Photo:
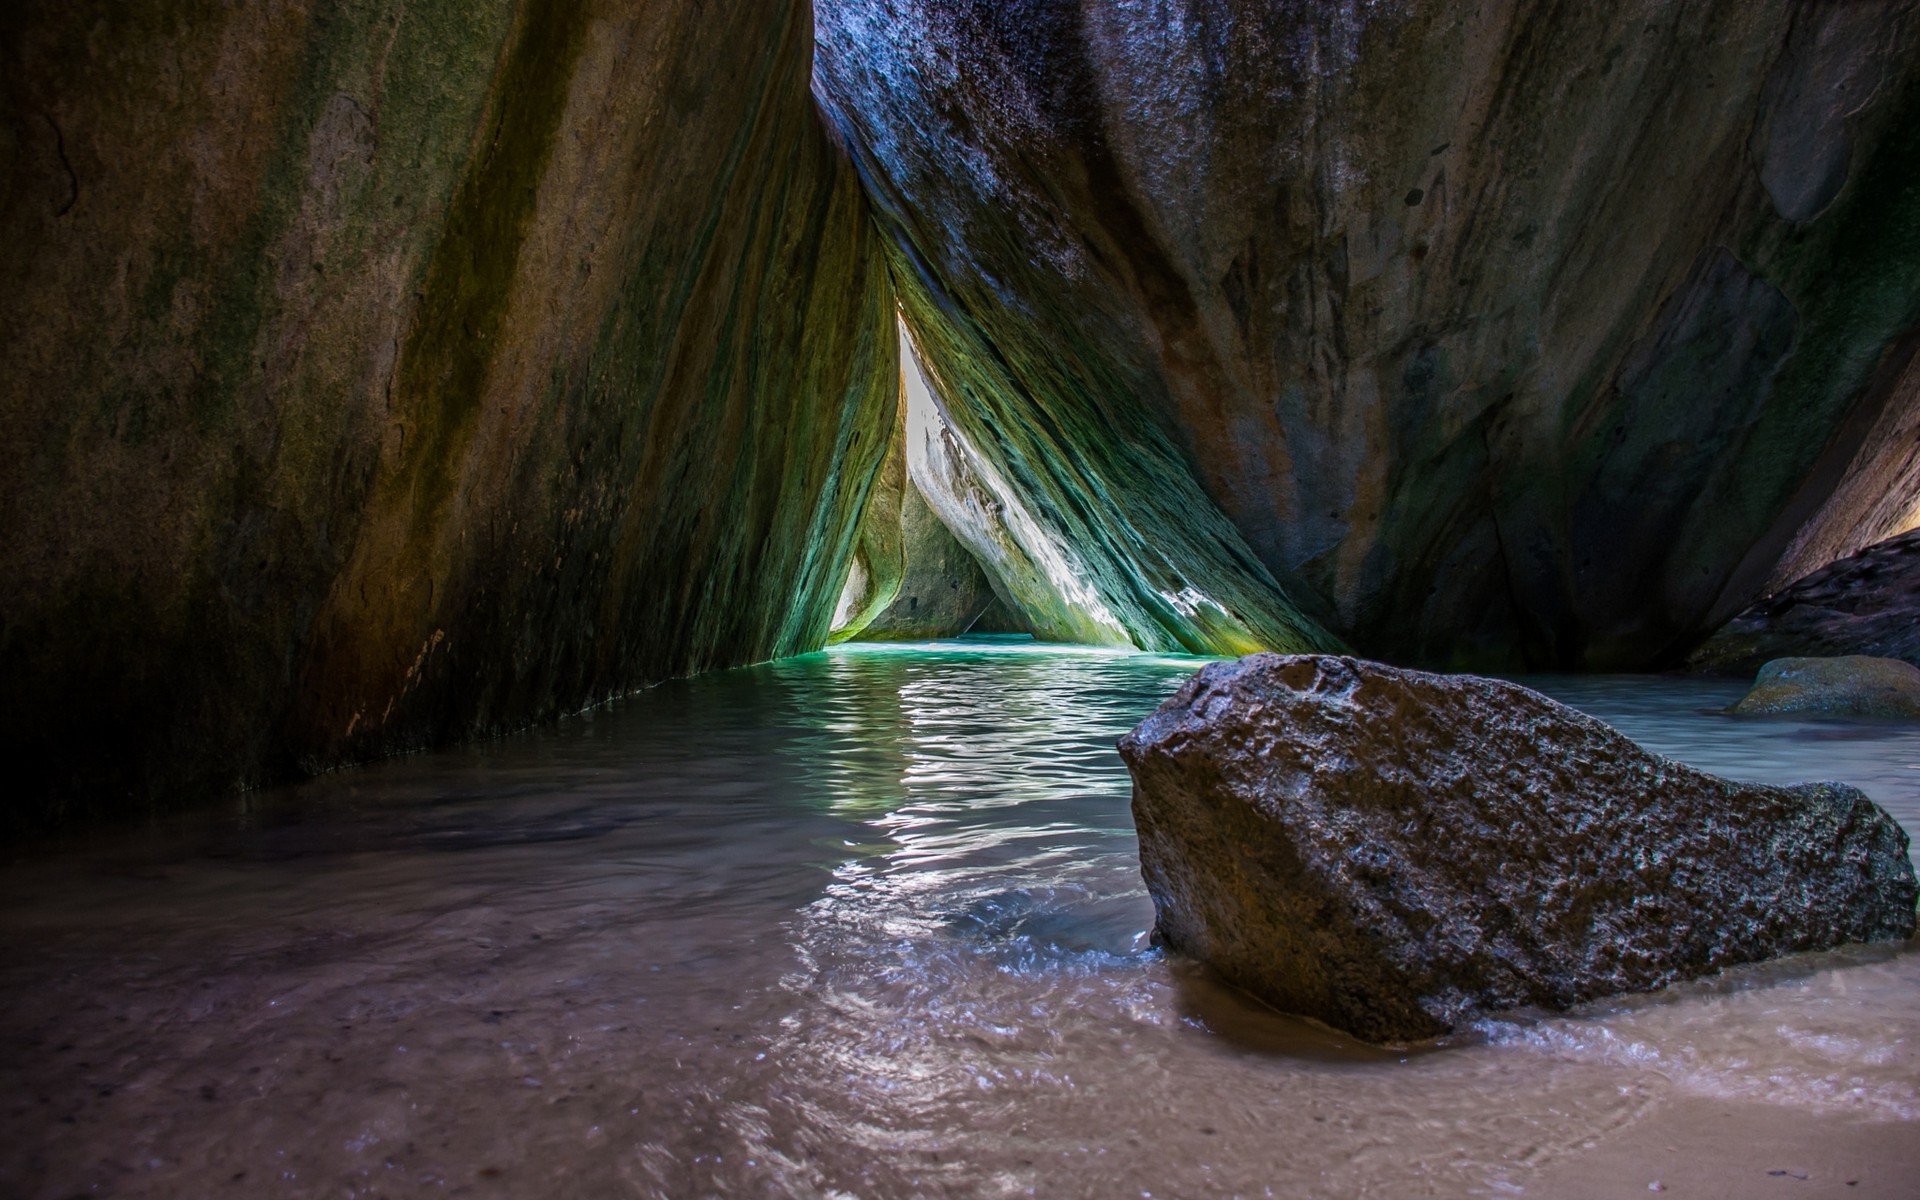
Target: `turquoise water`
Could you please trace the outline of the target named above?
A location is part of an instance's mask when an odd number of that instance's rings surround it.
[[[1138,880],[1125,772],[1112,744],[1200,662],[1004,640],[905,647],[860,646],[664,685],[551,731],[344,772],[154,828],[43,850],[0,876],[0,1195],[1215,1195],[1356,1196],[1527,1194],[1541,1174],[1701,1100],[1756,1106],[1899,1137],[1920,1114],[1920,954],[1879,950],[1824,955],[1564,1017],[1489,1022],[1442,1049],[1394,1055],[1258,1009],[1146,946],[1152,908]],[[1838,778],[1861,785],[1913,829],[1920,825],[1920,732],[1856,722],[1739,721],[1716,714],[1741,688],[1714,682],[1618,677],[1529,680],[1663,752],[1740,779]]]

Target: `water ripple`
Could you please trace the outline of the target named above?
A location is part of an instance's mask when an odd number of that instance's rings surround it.
[[[1691,1097],[1891,1129],[1919,1117],[1920,954],[1879,951],[1808,957],[1571,1015],[1494,1020],[1440,1048],[1389,1053],[1271,1013],[1145,944],[1153,913],[1139,876],[1125,772],[1112,743],[1194,670],[1198,660],[1002,643],[853,648],[663,685],[554,731],[347,772],[153,829],[13,865],[0,879],[0,1147],[0,1195],[338,1194],[912,1196],[1078,1195],[1372,1196],[1509,1194],[1608,1139],[1637,1137]],[[1548,679],[1529,682],[1617,724],[1655,750],[1744,779],[1838,778],[1860,784],[1914,827],[1920,734],[1866,723],[1741,722],[1716,714],[1738,689],[1679,679]]]

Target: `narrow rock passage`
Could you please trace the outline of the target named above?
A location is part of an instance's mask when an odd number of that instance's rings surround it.
[[[1085,561],[1087,581],[1140,645],[1228,643],[1243,629],[1270,650],[1316,640],[1295,610],[1369,657],[1448,669],[1637,669],[1671,666],[1713,628],[1764,592],[1899,529],[1920,494],[1920,166],[1920,7],[1908,0],[1813,4],[1774,0],[1547,9],[1527,3],[1085,4],[1069,0],[818,0],[815,90],[855,151],[888,242],[902,307],[951,418],[1030,514]],[[1209,629],[1213,608],[1156,604],[1192,590],[1233,614]]]

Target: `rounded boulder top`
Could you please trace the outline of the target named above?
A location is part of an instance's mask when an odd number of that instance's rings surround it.
[[[1729,709],[1737,715],[1802,714],[1920,720],[1920,668],[1898,659],[1852,655],[1833,657],[1790,657],[1771,660],[1762,666],[1750,691]]]

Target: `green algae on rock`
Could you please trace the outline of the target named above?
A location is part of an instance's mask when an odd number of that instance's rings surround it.
[[[1157,438],[1117,445],[1096,429],[1076,436],[1062,433],[1061,412],[1035,413],[1009,409],[985,418],[975,405],[996,394],[967,381],[986,360],[952,352],[923,355],[910,338],[901,348],[906,375],[906,448],[909,476],[937,515],[983,566],[1002,606],[1040,639],[1194,653],[1242,653],[1264,647],[1295,649],[1332,646],[1336,641],[1298,611],[1251,558]],[[936,327],[902,306],[909,330]],[[940,378],[933,363],[957,364],[958,378]],[[1190,519],[1177,531],[1165,523],[1176,508]],[[1121,480],[1140,482],[1145,490],[1129,493]],[[1150,527],[1169,534],[1157,542],[1146,535]],[[1205,592],[1192,581],[1212,580]]]
[[[1850,655],[1835,657],[1789,657],[1769,661],[1760,668],[1751,690],[1728,711],[1738,715],[1793,714],[1920,720],[1920,668],[1897,659]]]
[[[861,514],[846,581],[830,625],[829,642],[841,642],[858,637],[891,604],[899,591],[907,566],[905,507],[913,487],[908,479],[905,455],[905,404],[897,401],[892,435]]]
[[[1756,595],[1892,531],[1920,490],[1920,78],[1920,6],[1909,0],[1823,5],[1774,0],[1539,9],[1516,1],[1159,7],[1034,0],[988,6],[951,0],[819,0],[817,90],[856,148],[893,253],[902,306],[958,430],[1030,513],[1078,551],[1089,582],[1135,641],[1188,633],[1169,598],[1192,590],[1220,602],[1263,640],[1280,593],[1368,654],[1437,664],[1608,669],[1668,664]]]
[[[0,18],[5,84],[0,256],[0,430],[17,465],[0,474],[0,726],[24,775],[4,822],[167,802],[270,776],[526,725],[664,677],[806,650],[821,644],[895,410],[894,300],[858,179],[810,101],[811,15],[806,4],[372,3],[344,8],[83,3],[11,5]]]
[[[968,632],[985,609],[997,599],[991,583],[972,553],[953,536],[916,487],[908,487],[901,517],[904,569],[893,599],[859,634],[865,640],[915,640],[956,636]]]

